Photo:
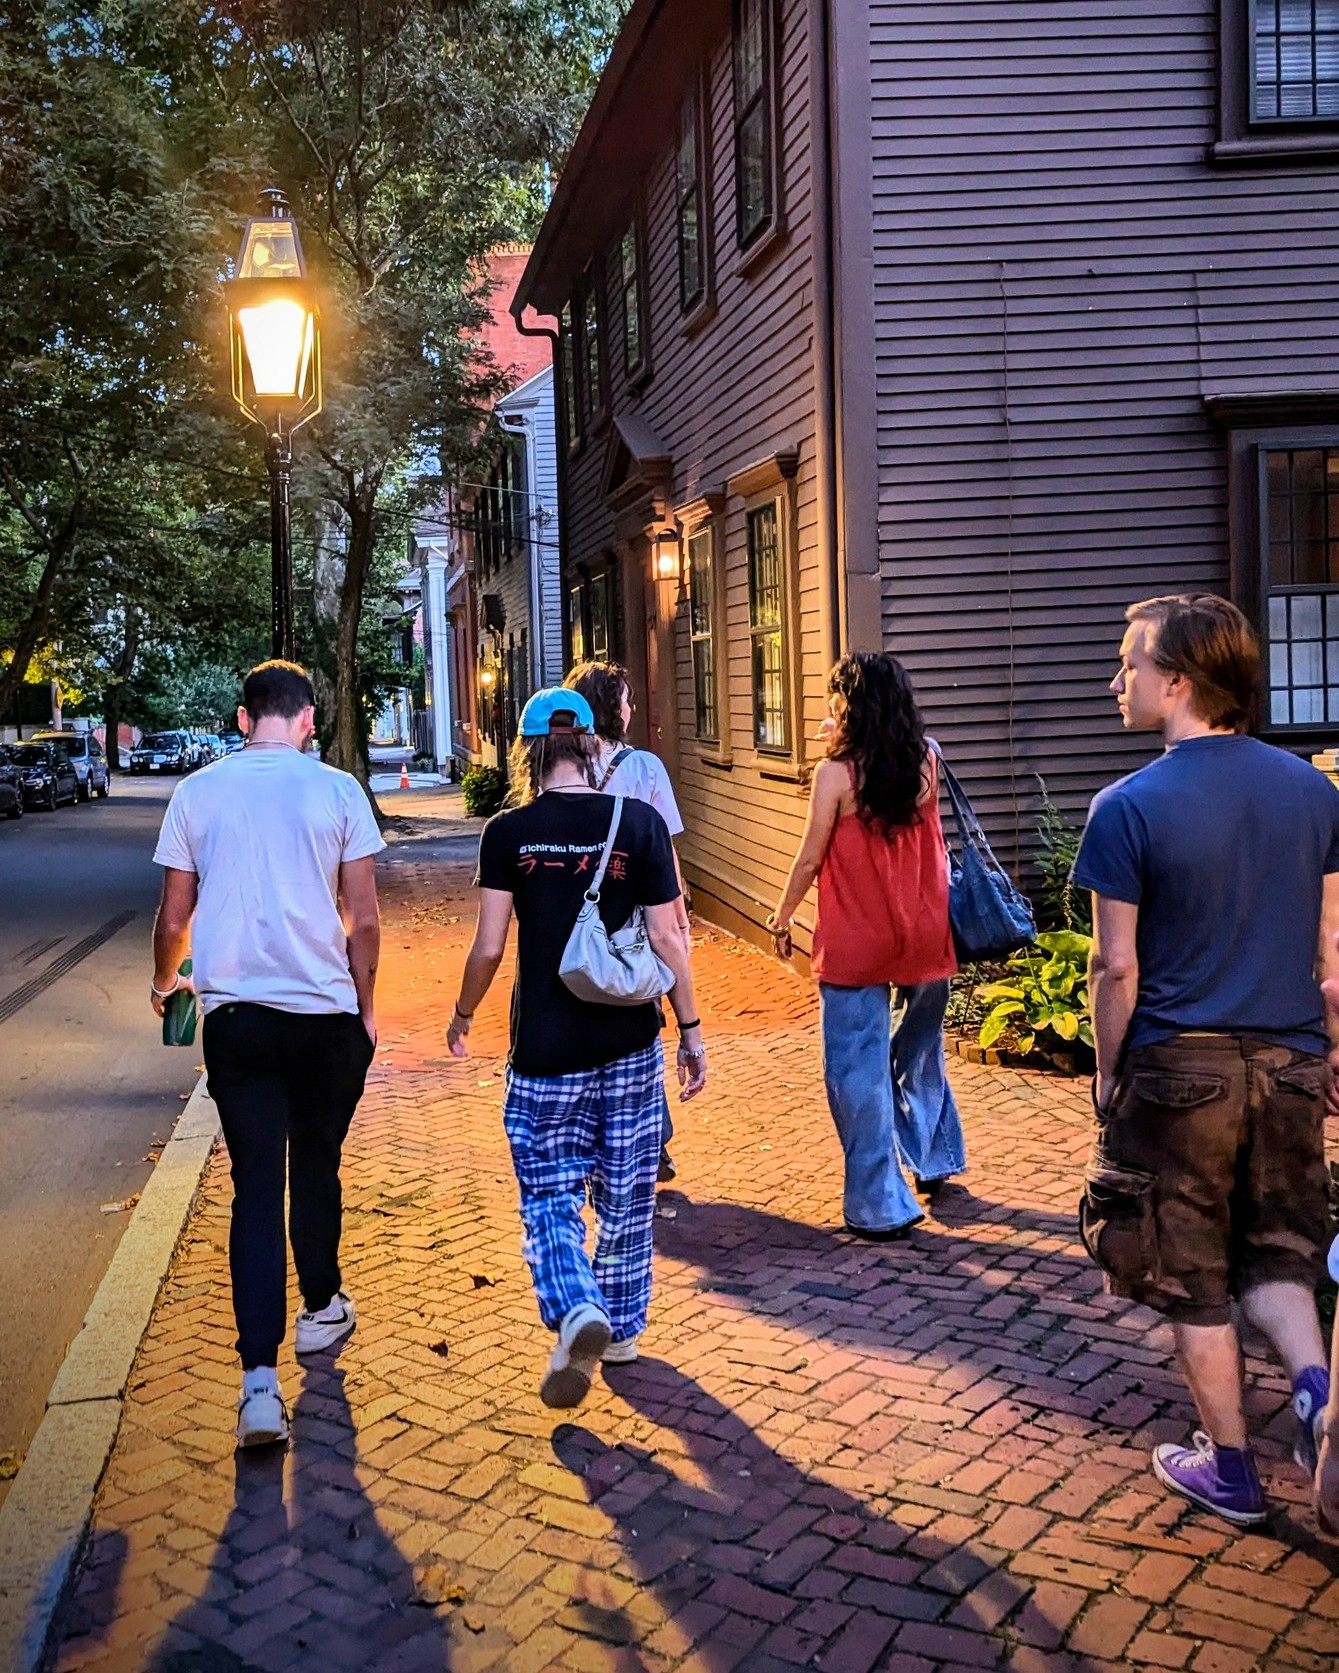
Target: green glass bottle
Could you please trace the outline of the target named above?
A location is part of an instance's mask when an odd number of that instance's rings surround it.
[[[190,1046],[194,1044],[197,1026],[198,1008],[196,995],[187,988],[178,987],[166,1001],[162,1018],[162,1044],[169,1046]],[[179,976],[189,978],[192,972],[192,959],[186,958],[179,967]]]

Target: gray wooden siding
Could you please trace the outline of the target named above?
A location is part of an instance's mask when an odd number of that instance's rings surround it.
[[[1330,166],[1218,171],[1204,161],[1216,129],[1216,0],[868,0],[869,87],[872,99],[881,560],[885,642],[910,665],[932,725],[1004,847],[1032,850],[1037,773],[1075,817],[1098,786],[1150,757],[1148,741],[1124,737],[1106,689],[1128,602],[1154,591],[1228,588],[1225,439],[1205,419],[1205,394],[1339,388],[1339,198]]]
[[[557,441],[553,370],[550,366],[498,401],[498,413],[523,415],[527,421],[529,562],[539,575],[540,623],[531,622],[529,576],[509,580],[508,615],[517,622],[525,621],[537,660],[535,685],[559,683],[563,670],[563,630],[558,518]]]
[[[679,303],[672,150],[668,145],[646,181],[645,198],[652,377],[638,398],[626,391],[621,373],[613,249],[607,253],[611,410],[637,412],[675,461],[673,503],[682,505],[771,453],[796,449],[800,460],[795,489],[798,535],[795,626],[803,646],[803,734],[813,735],[824,711],[818,628],[818,581],[812,556],[815,537],[809,149],[805,0],[783,0],[778,40],[781,66],[782,192],[788,236],[785,245],[751,278],[736,273],[730,42],[723,36],[710,54],[707,186],[711,194],[717,314],[692,336],[683,332]],[[685,604],[680,600],[675,637],[679,752],[666,754],[687,828],[679,847],[689,879],[758,923],[777,895],[802,829],[807,804],[798,784],[765,777],[752,749],[744,505],[730,498],[718,532],[717,561],[726,565],[727,712],[733,768],[709,765],[694,737],[693,691]],[[566,563],[595,562],[615,544],[614,521],[599,492],[607,433],[599,432],[568,467]],[[630,600],[633,632],[640,631],[640,599]]]

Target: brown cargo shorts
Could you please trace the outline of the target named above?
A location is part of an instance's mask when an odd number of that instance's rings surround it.
[[[1263,1283],[1287,1281],[1313,1286],[1322,1274],[1330,1229],[1323,1123],[1329,1071],[1324,1058],[1236,1035],[1181,1035],[1128,1053],[1110,1108],[1099,1122],[1080,1207],[1080,1228],[1087,1249],[1105,1273],[1108,1292],[1144,1303],[1176,1322],[1213,1325],[1229,1321],[1231,1300]]]

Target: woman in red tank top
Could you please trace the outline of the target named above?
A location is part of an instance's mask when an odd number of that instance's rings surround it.
[[[903,1235],[925,1216],[902,1171],[908,1169],[928,1194],[965,1165],[961,1120],[944,1070],[943,1021],[955,961],[948,914],[948,871],[939,814],[935,760],[905,670],[890,653],[858,653],[838,661],[827,680],[832,718],[827,757],[815,770],[806,831],[769,927],[786,946],[793,912],[816,880],[818,905],[811,964],[820,989],[825,1087],[845,1156],[844,1218],[849,1231],[868,1240],[885,1240]]]

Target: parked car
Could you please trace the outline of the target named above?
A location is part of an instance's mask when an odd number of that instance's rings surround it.
[[[131,752],[130,767],[131,774],[154,773],[171,773],[184,774],[197,764],[197,753],[189,733],[174,730],[145,735]]]
[[[26,806],[54,811],[61,801],[79,802],[80,797],[78,777],[70,757],[59,743],[25,741],[8,746],[9,755],[22,774],[24,802]]]
[[[245,745],[245,738],[240,732],[234,731],[225,733],[221,736],[221,740],[225,754],[230,754],[240,751]]]
[[[110,777],[107,760],[100,741],[90,733],[57,731],[35,732],[30,741],[51,743],[63,749],[72,762],[79,780],[80,799],[87,802],[94,793],[104,799],[110,792]]]
[[[10,819],[20,819],[24,810],[23,781],[21,770],[13,761],[7,747],[0,745],[0,810]]]
[[[202,734],[202,740],[208,748],[208,761],[213,762],[222,759],[227,752],[220,736],[213,734]]]

